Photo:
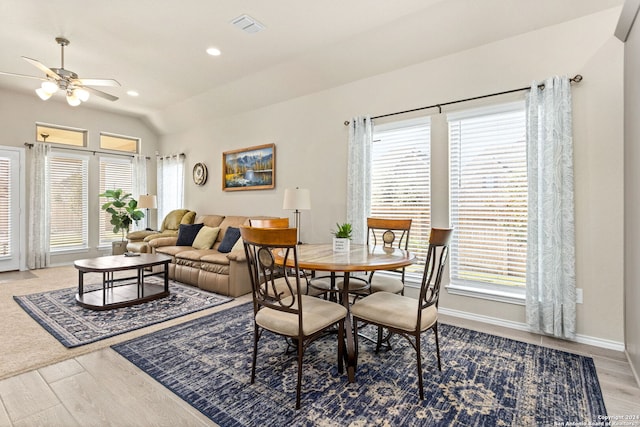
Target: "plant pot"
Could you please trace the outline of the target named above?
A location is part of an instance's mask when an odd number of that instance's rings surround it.
[[[333,240],[333,251],[341,253],[348,252],[350,251],[350,239],[346,238],[340,238],[334,237]]]
[[[129,241],[125,240],[123,241],[116,241],[112,242],[112,255],[120,255],[124,254],[127,250],[126,247]]]

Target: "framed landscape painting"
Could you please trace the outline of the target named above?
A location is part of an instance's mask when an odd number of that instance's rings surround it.
[[[256,190],[267,189],[271,189],[275,187],[275,144],[267,144],[258,146],[223,152],[222,165],[222,190],[227,191]]]

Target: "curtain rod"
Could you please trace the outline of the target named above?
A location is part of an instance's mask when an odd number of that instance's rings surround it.
[[[131,157],[135,157],[135,155],[122,153],[104,151],[98,150],[94,150],[83,148],[70,147],[62,146],[56,146],[51,148],[60,149],[78,151],[95,154],[106,154],[111,155]],[[24,146],[30,149],[35,145],[32,143],[24,142]],[[145,159],[150,161],[150,157],[146,156]]]
[[[490,97],[508,94],[527,90],[531,87],[523,87],[521,88],[515,89],[479,96],[469,98],[446,102],[418,108],[397,112],[380,115],[371,117],[372,120],[375,119],[393,116],[433,108],[438,108],[440,114],[442,111],[442,106],[471,101]],[[579,74],[568,80],[577,83],[583,80],[583,76]],[[544,84],[537,85],[540,89],[544,89]],[[343,125],[348,126],[350,121],[345,121]]]
[[[156,155],[157,159],[161,160],[168,159],[176,157],[186,157],[185,153],[171,154],[173,155],[160,156],[160,155],[156,153]]]

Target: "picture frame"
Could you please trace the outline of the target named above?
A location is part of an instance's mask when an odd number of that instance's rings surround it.
[[[264,144],[240,149],[223,152],[222,157],[222,191],[229,191],[262,190],[275,188],[275,173],[276,169],[275,154],[275,144]]]

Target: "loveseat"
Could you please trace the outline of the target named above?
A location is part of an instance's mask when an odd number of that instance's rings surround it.
[[[180,238],[195,227],[181,224],[179,235],[152,239],[149,243],[152,252],[165,254],[172,257],[169,267],[169,278],[188,284],[193,285],[205,290],[228,296],[235,297],[251,292],[251,285],[242,240],[239,236],[239,226],[244,225],[249,225],[249,217],[241,216],[203,215],[195,217],[194,225],[202,224],[202,228],[197,233],[191,246],[180,244]],[[205,232],[211,234],[211,229],[217,229],[218,233],[208,249],[206,239],[199,239]],[[229,240],[232,235],[238,238]]]
[[[196,216],[196,212],[185,209],[177,209],[169,212],[164,218],[159,231],[151,230],[143,230],[131,232],[127,234],[127,251],[131,252],[146,253],[152,252],[148,243],[154,239],[164,237],[177,237],[180,224],[193,224]]]

